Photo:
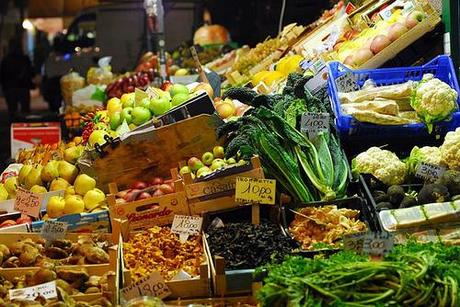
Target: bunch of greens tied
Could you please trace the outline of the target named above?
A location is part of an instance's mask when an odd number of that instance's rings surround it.
[[[361,256],[349,251],[343,251],[326,259],[321,257],[310,259],[299,257],[288,257],[281,265],[267,265],[268,275],[264,280],[264,285],[257,294],[261,306],[347,306],[360,307],[383,306],[440,306],[449,307],[460,306],[460,293],[458,289],[460,281],[460,246],[448,246],[437,243],[421,244],[410,242],[408,244],[398,246],[381,261],[372,261],[366,256]]]
[[[305,83],[310,79],[299,74],[290,74],[282,94],[270,95],[260,95],[250,89],[244,88],[230,88],[223,96],[242,101],[254,107],[242,117],[237,120],[228,122],[217,128],[218,137],[227,136],[226,152],[229,157],[239,154],[241,158],[249,158],[256,154],[260,157],[262,165],[267,176],[276,179],[283,191],[294,197],[297,201],[306,202],[320,200],[328,200],[345,197],[349,170],[348,163],[335,134],[330,131],[335,131],[332,123],[328,132],[320,132],[311,140],[299,130],[301,115],[306,112],[322,112],[331,113],[327,95],[324,90],[315,96],[311,95],[305,88]]]

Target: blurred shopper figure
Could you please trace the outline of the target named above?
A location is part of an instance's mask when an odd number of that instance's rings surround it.
[[[31,62],[27,55],[23,53],[21,41],[17,39],[12,39],[9,43],[9,49],[8,53],[2,60],[0,68],[0,81],[8,108],[9,118],[11,121],[18,110],[18,105],[21,104],[21,113],[30,113],[30,89],[34,88],[34,85],[32,81],[33,73]]]

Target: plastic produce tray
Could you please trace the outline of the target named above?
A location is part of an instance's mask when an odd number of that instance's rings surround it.
[[[327,205],[335,205],[339,208],[346,208],[360,211],[358,219],[366,223],[369,231],[378,231],[380,228],[377,215],[373,207],[370,207],[363,198],[356,196],[346,198],[332,201],[325,201],[309,203],[299,204],[291,206],[284,206],[281,210],[281,214],[280,218],[284,233],[295,240],[289,230],[289,226],[295,217],[295,213],[294,213],[288,209],[296,210],[301,208],[314,206],[319,207]],[[332,249],[306,250],[300,249],[298,254],[308,257],[312,257],[318,254],[330,254],[335,253],[341,250],[340,248],[330,248]]]
[[[433,132],[429,135],[426,125],[422,123],[418,123],[394,126],[388,126],[359,122],[351,116],[342,112],[341,105],[338,95],[339,92],[348,92],[360,89],[366,80],[370,79],[374,80],[377,86],[396,84],[400,84],[410,80],[416,81],[421,80],[424,74],[430,73],[448,84],[459,93],[459,87],[455,71],[452,60],[447,55],[441,55],[422,66],[376,69],[352,70],[338,62],[332,62],[328,63],[329,72],[328,81],[328,93],[331,99],[332,107],[336,117],[336,122],[337,128],[342,138],[349,138],[359,141],[371,140],[373,145],[380,140],[384,139],[393,140],[406,140],[411,141],[411,138],[416,139],[438,139],[449,131],[453,130],[460,125],[460,111],[454,112],[450,121],[443,121],[434,124]],[[457,102],[460,104],[460,98]]]

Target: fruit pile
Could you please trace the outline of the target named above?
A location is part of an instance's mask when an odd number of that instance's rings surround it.
[[[171,194],[175,192],[175,187],[172,179],[165,180],[164,178],[158,177],[154,177],[150,182],[142,181],[137,181],[132,183],[129,187],[129,189],[123,190],[116,193],[116,203],[124,203],[138,200],[147,199],[152,197],[165,195],[167,194]]]
[[[230,120],[236,116],[241,116],[249,107],[250,106],[244,104],[237,100],[233,100],[229,98],[222,99],[218,97],[217,96],[214,100],[214,105],[216,110],[218,114],[222,119],[226,119]]]
[[[144,88],[148,86],[154,79],[156,74],[154,69],[151,68],[144,72],[138,72],[122,76],[115,81],[109,84],[106,89],[106,94],[109,99],[115,97],[119,98],[125,93],[129,93],[134,92],[135,88]]]
[[[23,224],[31,224],[32,222],[32,218],[26,215],[21,215],[20,217],[15,220],[11,219],[8,219],[4,221],[0,224],[0,228],[10,227],[11,226]],[[2,214],[6,214],[8,212],[2,212]]]
[[[187,162],[186,166],[181,167],[180,171],[180,175],[182,176],[187,173],[191,173],[192,179],[203,177],[211,174],[216,171],[231,167],[239,166],[247,164],[247,162],[243,160],[237,162],[235,158],[231,158],[225,159],[224,147],[220,146],[215,146],[212,151],[206,152],[203,154],[201,160],[196,157],[191,157]]]

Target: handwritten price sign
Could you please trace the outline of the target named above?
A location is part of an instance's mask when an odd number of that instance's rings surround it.
[[[330,115],[327,113],[303,113],[301,119],[301,132],[306,133],[309,138],[313,138],[318,134],[322,132],[329,132],[329,123]]]
[[[61,222],[50,220],[46,220],[43,225],[41,233],[41,235],[45,240],[49,241],[53,241],[59,239],[61,239],[65,237],[68,225],[66,222]]]
[[[141,296],[147,296],[158,297],[162,299],[165,298],[171,294],[171,292],[159,272],[155,271],[148,276],[140,280],[134,284],[125,288],[121,289],[123,296],[126,301]]]
[[[253,203],[268,204],[275,205],[276,187],[276,180],[266,179],[257,179],[253,178],[237,177],[236,180],[235,198],[237,202],[246,203]]]
[[[43,194],[39,194],[33,193],[20,187],[18,187],[16,194],[16,198],[14,204],[14,209],[24,214],[34,217],[39,217],[41,205],[43,198]]]
[[[200,233],[202,225],[203,219],[202,217],[197,216],[175,215],[172,223],[171,232],[174,233],[179,234],[181,242],[185,242],[189,235],[195,235]]]
[[[57,297],[57,292],[55,280],[47,283],[40,284],[32,287],[28,287],[19,289],[9,290],[9,296],[10,300],[16,299],[19,300],[26,300],[33,301],[36,297],[41,296],[47,299],[52,299]]]
[[[435,181],[440,178],[445,171],[446,169],[443,167],[436,165],[430,164],[423,162],[421,162],[417,168],[415,175],[415,177],[419,178],[426,181]]]
[[[352,235],[348,235],[344,237],[344,249],[349,250],[353,250],[359,253],[361,253],[378,256],[382,256],[390,252],[393,247],[394,243],[394,237],[390,233],[386,232],[370,232],[366,233],[360,233]]]

